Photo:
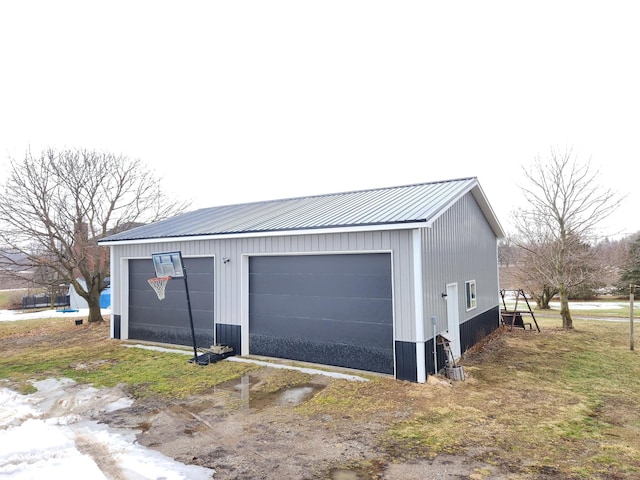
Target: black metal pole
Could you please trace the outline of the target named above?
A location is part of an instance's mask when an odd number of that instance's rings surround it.
[[[198,358],[196,340],[192,312],[191,306],[188,286],[187,279],[186,267],[183,266],[183,275],[185,287],[188,309],[190,324],[192,339],[194,354],[194,364],[198,364]]]

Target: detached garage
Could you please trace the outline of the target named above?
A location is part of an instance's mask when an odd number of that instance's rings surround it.
[[[197,345],[206,348],[217,343],[232,346],[236,354],[266,356],[389,374],[399,379],[424,382],[427,374],[443,368],[443,352],[433,352],[433,336],[447,333],[454,351],[459,355],[499,325],[497,240],[504,234],[475,177],[447,181],[201,209],[104,238],[101,244],[111,247],[112,337],[184,345],[192,345],[184,283],[177,278],[168,282],[165,299],[160,302],[146,281],[155,275],[151,254],[180,250],[187,274]]]

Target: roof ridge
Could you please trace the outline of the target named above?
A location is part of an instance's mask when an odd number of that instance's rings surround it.
[[[310,199],[334,196],[339,195],[344,195],[369,192],[391,190],[405,188],[414,187],[444,183],[449,183],[473,180],[477,180],[477,177],[473,176],[469,177],[464,177],[453,179],[441,180],[409,184],[383,187],[376,187],[345,191],[340,191],[328,193],[309,195],[304,195],[293,197],[288,197],[254,201],[219,205],[209,207],[205,207],[196,210],[206,210],[214,208],[234,207],[248,205],[252,205],[274,203],[283,202],[306,199]]]
[[[202,236],[239,235],[324,229],[350,229],[386,225],[396,227],[409,224],[429,226],[446,210],[465,195],[471,192],[480,208],[497,233],[502,235],[498,222],[481,189],[477,177],[462,178],[347,191],[208,207],[188,212],[148,225],[107,237],[103,243],[123,241],[149,241],[156,239]]]

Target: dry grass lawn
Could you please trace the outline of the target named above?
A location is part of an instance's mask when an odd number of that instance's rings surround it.
[[[466,456],[500,468],[512,478],[628,479],[640,478],[640,356],[629,348],[629,324],[622,322],[576,320],[574,331],[563,331],[557,318],[538,319],[542,331],[499,330],[467,354],[462,361],[467,377],[463,382],[438,381],[420,384],[399,381],[383,376],[370,376],[370,382],[332,381],[311,399],[296,407],[295,414],[305,418],[318,418],[326,414],[355,423],[376,422],[385,426],[373,439],[379,456],[368,460],[369,471],[360,478],[378,478],[373,467],[384,463],[428,459],[444,453]],[[29,379],[49,377],[67,377],[98,386],[110,386],[127,382],[131,394],[142,401],[151,396],[182,398],[195,395],[260,367],[234,362],[221,362],[201,369],[186,363],[183,356],[122,347],[122,342],[108,339],[108,324],[77,326],[66,319],[0,323],[0,375],[13,387],[29,391]],[[286,385],[307,381],[298,374],[280,372],[276,382]],[[479,471],[475,478],[486,478]]]

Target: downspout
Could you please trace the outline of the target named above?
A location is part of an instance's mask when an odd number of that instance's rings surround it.
[[[433,353],[434,369],[434,373],[436,376],[438,372],[437,351],[437,318],[434,316],[431,317],[432,322],[433,332]]]
[[[412,234],[413,238],[413,266],[415,322],[416,357],[417,379],[418,383],[426,383],[426,364],[425,337],[424,314],[423,285],[422,238],[420,229],[414,229]]]
[[[114,298],[115,291],[111,290],[110,307],[111,312],[110,313],[110,338],[113,339],[115,338],[115,331],[114,310],[113,306]],[[112,283],[115,278],[114,273],[114,258],[113,247],[109,246],[109,253],[110,257],[109,264],[109,271],[111,282]],[[120,282],[118,282],[118,286],[120,289]]]

